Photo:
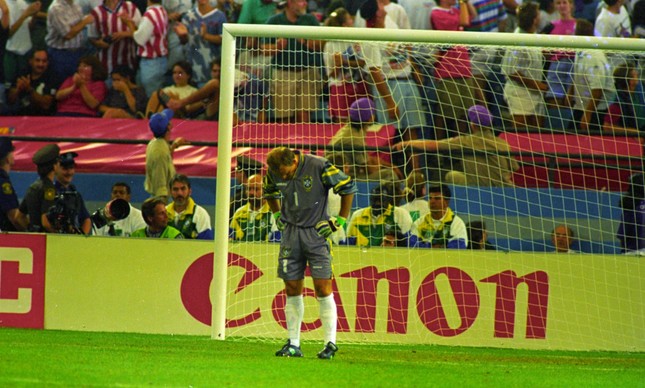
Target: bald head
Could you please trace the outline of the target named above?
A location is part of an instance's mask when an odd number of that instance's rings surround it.
[[[263,195],[262,185],[262,181],[263,177],[259,174],[254,174],[249,177],[247,183],[246,183],[248,199],[252,209],[256,210],[260,208],[264,202],[262,197]]]

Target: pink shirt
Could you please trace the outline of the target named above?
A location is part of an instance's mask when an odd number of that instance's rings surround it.
[[[82,97],[80,90],[77,88],[66,98],[58,102],[57,112],[62,113],[74,113],[81,114],[93,117],[97,115],[97,110],[93,109],[86,105]],[[104,100],[107,93],[107,87],[103,81],[90,81],[87,85],[87,87],[90,92],[100,103]],[[73,84],[73,76],[67,78],[62,84],[59,89],[63,89],[69,87]]]
[[[567,20],[563,20],[559,19],[551,22],[554,27],[550,34],[555,35],[574,35],[575,31],[576,23],[576,19]]]
[[[467,48],[463,46],[455,46],[443,52],[443,54],[435,65],[435,76],[438,78],[468,78],[472,77],[471,64],[469,54]],[[457,31],[462,31],[463,27],[460,26],[459,19],[459,9],[455,7],[448,9],[437,7],[432,10],[430,17],[431,26],[436,30]]]

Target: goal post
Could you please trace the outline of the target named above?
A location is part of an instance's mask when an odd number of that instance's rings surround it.
[[[535,128],[520,128],[505,99],[502,57],[506,49],[564,52],[601,52],[616,60],[602,82],[614,84],[613,70],[625,62],[635,62],[643,97],[644,40],[526,34],[224,24],[222,39],[215,229],[214,274],[211,289],[213,339],[232,337],[276,338],[284,334],[282,282],[274,275],[279,244],[266,241],[230,241],[229,226],[232,163],[237,155],[245,155],[265,163],[266,152],[281,144],[320,156],[343,154],[337,163],[347,162],[347,152],[365,158],[365,176],[356,176],[359,188],[344,236],[335,236],[335,292],[339,309],[339,340],[346,342],[434,343],[441,344],[561,349],[645,350],[638,323],[643,317],[644,268],[637,258],[623,255],[616,234],[622,216],[621,199],[634,173],[643,172],[643,134],[569,130],[572,108],[557,104],[545,111],[544,123]],[[250,38],[265,39],[282,38],[371,45],[393,57],[411,52],[430,68],[437,62],[436,53],[461,45],[471,50],[472,68],[496,68],[484,77],[487,85],[481,97],[473,97],[474,105],[485,105],[497,138],[503,138],[508,148],[475,151],[463,146],[394,146],[400,139],[433,140],[437,124],[446,118],[435,78],[416,68],[398,78],[412,84],[422,78],[428,82],[415,88],[414,97],[389,86],[399,110],[396,119],[388,118],[387,102],[363,65],[347,65],[347,75],[365,84],[380,122],[364,130],[360,143],[331,143],[349,120],[346,116],[334,117],[329,83],[325,63],[318,63],[314,70],[324,76],[305,84],[309,94],[295,96],[298,105],[309,97],[317,97],[321,105],[310,110],[307,121],[281,116],[279,104],[270,90],[276,69],[257,47],[243,50],[242,42]],[[371,206],[376,186],[397,185],[389,192],[392,208],[404,206],[403,196],[419,188],[445,184],[451,190],[450,207],[469,226],[483,220],[490,240],[499,250],[478,253],[468,249],[431,248],[435,240],[425,240],[416,222],[424,217],[409,211],[409,225],[396,219],[394,247],[381,247],[387,234],[382,227],[378,240],[352,229],[352,215]],[[466,168],[467,160],[478,165],[477,174],[491,174],[493,156],[517,161],[507,184],[475,184],[449,180],[446,171]],[[561,257],[553,253],[552,233],[560,224],[575,230],[575,250],[583,253]],[[304,340],[317,339],[317,309],[311,290],[306,289]],[[466,135],[472,122],[482,116],[476,112],[444,124],[450,135]],[[496,64],[472,55],[478,49],[498,50]],[[645,112],[645,100],[635,100],[634,112]],[[402,116],[414,123],[408,128],[398,128]],[[424,171],[416,185],[408,185],[417,171]],[[446,90],[450,100],[464,90]],[[358,169],[340,168],[352,176]],[[427,191],[417,195],[428,203]],[[504,341],[517,338],[517,346]],[[607,107],[615,97],[606,97]],[[414,135],[403,133],[412,127]]]

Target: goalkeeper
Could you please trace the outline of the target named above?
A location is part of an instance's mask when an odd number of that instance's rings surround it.
[[[286,295],[285,315],[289,339],[281,349],[276,352],[276,356],[295,357],[303,357],[300,347],[300,329],[304,314],[303,290],[305,269],[309,265],[317,299],[320,305],[320,317],[324,334],[324,348],[317,354],[320,359],[332,359],[337,351],[336,340],[337,311],[332,291],[332,274],[330,244],[328,237],[339,228],[343,227],[351,209],[352,202],[356,187],[352,179],[324,158],[308,155],[283,147],[279,147],[272,150],[267,156],[268,172],[264,180],[263,191],[278,226],[282,233],[278,262],[278,276],[284,280]],[[329,188],[341,196],[341,208],[338,216],[330,219],[326,211]]]

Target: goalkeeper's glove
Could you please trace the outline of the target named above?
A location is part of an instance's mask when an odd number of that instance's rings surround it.
[[[346,221],[345,217],[337,216],[338,217],[333,217],[328,220],[323,220],[316,224],[315,228],[318,234],[323,237],[327,238],[333,233],[345,225]]]
[[[281,219],[281,214],[280,212],[276,212],[272,214],[275,220],[275,223],[279,231],[284,231],[286,225]]]

